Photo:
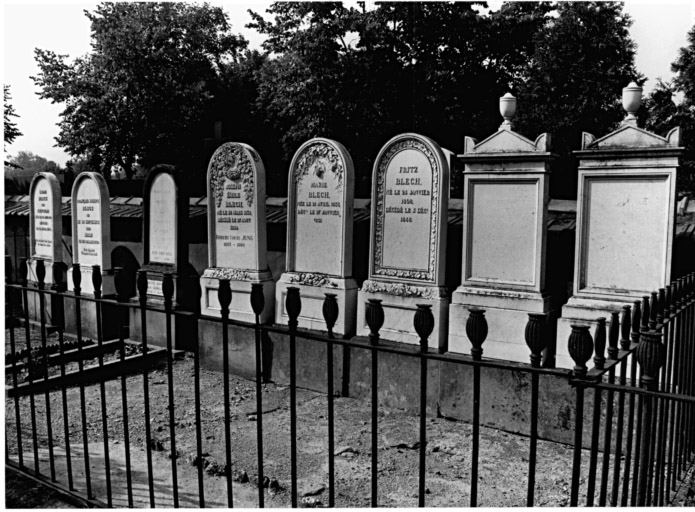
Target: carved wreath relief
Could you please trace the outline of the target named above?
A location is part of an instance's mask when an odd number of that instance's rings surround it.
[[[295,169],[294,179],[297,185],[304,177],[313,174],[322,179],[326,172],[332,172],[335,176],[337,183],[336,190],[342,190],[343,178],[343,166],[340,156],[334,147],[326,143],[319,142],[311,145],[306,148],[301,155]]]
[[[227,143],[218,148],[211,160],[210,165],[210,183],[213,193],[216,207],[219,208],[222,204],[224,193],[224,188],[225,178],[234,181],[241,178],[243,190],[247,206],[251,207],[253,203],[254,189],[254,177],[253,166],[251,161],[242,147],[236,144],[231,143]]]
[[[438,231],[438,217],[439,210],[438,195],[440,175],[440,169],[435,155],[425,143],[412,139],[408,139],[399,142],[390,147],[379,163],[377,172],[376,195],[376,213],[374,267],[373,274],[382,276],[427,281],[434,282],[436,273],[436,251]],[[408,149],[414,149],[425,155],[429,162],[432,172],[432,182],[430,208],[430,224],[428,262],[428,271],[409,269],[383,267],[384,246],[385,184],[387,170],[391,161],[398,153]]]

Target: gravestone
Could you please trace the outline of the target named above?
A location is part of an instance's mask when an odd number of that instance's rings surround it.
[[[465,137],[464,154],[460,157],[464,164],[464,188],[462,266],[462,283],[453,294],[449,314],[449,351],[470,354],[471,345],[465,331],[470,308],[484,309],[488,325],[488,333],[484,346],[484,355],[488,357],[528,363],[530,354],[524,335],[529,313],[551,314],[551,298],[545,291],[545,254],[547,230],[547,212],[550,163],[553,157],[549,150],[550,142],[548,134],[542,134],[533,142],[512,130],[511,120],[516,110],[516,99],[509,94],[500,99],[500,110],[505,120],[497,132],[479,143],[473,138]]]
[[[302,304],[302,310],[298,320],[300,327],[325,330],[326,326],[322,311],[325,293],[335,293],[338,304],[339,314],[333,332],[346,335],[354,334],[357,302],[357,285],[352,276],[352,245],[354,185],[354,169],[351,157],[345,148],[338,142],[322,138],[314,138],[303,144],[295,154],[290,167],[288,193],[287,247],[286,271],[281,277],[277,285],[275,310],[276,314],[275,323],[287,324],[288,318],[284,307],[288,286],[299,287]]]
[[[574,364],[568,354],[567,341],[573,323],[591,323],[600,317],[610,318],[610,313],[666,286],[671,281],[671,262],[675,217],[675,199],[676,176],[682,152],[679,128],[674,128],[663,137],[639,128],[635,114],[641,104],[641,88],[633,83],[623,89],[623,106],[628,114],[619,129],[599,139],[588,133],[582,135],[582,149],[575,152],[579,160],[577,218],[573,295],[562,309],[562,316],[558,321],[556,366],[570,369]]]
[[[220,278],[231,279],[232,301],[230,305],[230,318],[254,323],[255,317],[250,302],[252,283],[261,283],[266,305],[261,318],[262,323],[272,322],[275,286],[266,258],[265,183],[265,169],[258,153],[250,145],[230,142],[222,145],[213,153],[208,168],[208,237],[209,267],[205,270],[201,279],[201,314],[220,317],[220,307],[217,295]]]
[[[81,276],[80,291],[82,295],[94,296],[93,280],[93,265],[99,265],[102,277],[101,293],[103,298],[112,298],[115,292],[113,271],[111,267],[110,204],[108,188],[102,175],[94,172],[83,172],[78,175],[73,184],[71,196],[72,230],[72,252],[73,264],[78,264]],[[80,302],[82,336],[95,339],[98,335],[95,303],[84,300]],[[105,305],[102,310],[102,339],[111,339],[118,336],[117,313]],[[66,331],[76,333],[75,300],[65,299],[65,313]],[[67,278],[69,290],[75,291],[72,272]]]
[[[358,293],[358,335],[366,335],[369,331],[365,318],[365,304],[368,299],[381,299],[386,321],[380,332],[383,338],[408,343],[420,343],[414,330],[413,319],[418,304],[431,304],[435,322],[434,331],[429,339],[430,347],[446,351],[449,301],[444,284],[449,188],[449,165],[441,148],[429,138],[411,132],[391,138],[381,150],[374,164],[372,190],[369,276]]]
[[[44,284],[46,289],[50,289],[53,284],[53,263],[63,265],[62,234],[62,199],[59,181],[53,173],[39,172],[33,177],[30,187],[30,257],[28,261],[29,281],[35,284],[38,280],[36,276],[36,265],[39,260],[43,261],[45,272]],[[38,294],[29,291],[27,295],[30,321],[40,322],[40,310]],[[53,306],[53,300],[49,295],[45,295],[45,319],[48,325],[58,324],[60,320],[54,314],[59,314],[59,310]]]
[[[164,296],[162,290],[162,284],[165,273],[172,273],[174,286],[173,303],[173,310],[191,310],[192,278],[188,262],[187,224],[188,214],[188,196],[182,182],[182,172],[173,166],[160,164],[153,167],[148,171],[143,190],[143,265],[140,270],[147,273],[147,304],[161,310],[164,306]],[[166,334],[165,315],[157,311],[147,311],[147,333],[148,343],[159,346],[166,346]],[[172,315],[172,326],[173,346],[177,349],[185,348],[185,343],[190,342],[191,318]],[[141,314],[139,310],[131,309],[131,327],[130,339],[141,340]],[[137,297],[133,302],[140,302]]]

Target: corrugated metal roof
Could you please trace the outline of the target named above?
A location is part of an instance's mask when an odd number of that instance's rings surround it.
[[[576,201],[566,200],[549,200],[549,213],[548,230],[553,232],[572,231],[576,230]],[[110,202],[110,213],[112,217],[121,218],[142,218],[142,197],[111,197]],[[286,198],[270,198],[266,198],[266,222],[273,224],[282,224],[287,222]],[[5,216],[29,216],[29,195],[24,195],[5,196]],[[356,198],[354,204],[354,223],[369,222],[371,215],[371,199]],[[207,216],[207,197],[195,197],[189,199],[189,219]],[[449,204],[448,225],[459,225],[463,223],[462,199],[452,198]],[[695,238],[695,223],[687,215],[685,220],[681,217],[685,222],[677,223],[676,236],[680,237]],[[62,197],[62,216],[71,217],[71,197]]]

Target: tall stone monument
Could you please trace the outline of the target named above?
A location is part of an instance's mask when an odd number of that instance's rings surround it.
[[[302,301],[302,310],[299,320],[299,327],[326,330],[322,310],[326,292],[336,294],[339,308],[339,315],[333,331],[338,334],[354,335],[357,303],[357,285],[352,276],[353,209],[354,191],[354,170],[352,160],[346,149],[338,142],[322,138],[314,138],[303,144],[295,154],[290,167],[288,193],[287,248],[286,271],[277,283],[275,313],[275,323],[287,324],[288,318],[285,308],[287,287],[299,287]]]
[[[447,160],[441,148],[429,138],[412,133],[406,133],[390,139],[378,154],[373,171],[371,217],[369,278],[364,283],[358,295],[357,334],[366,335],[369,331],[365,321],[365,305],[368,299],[381,299],[385,315],[385,322],[380,332],[383,338],[408,343],[418,343],[419,339],[413,328],[413,318],[418,304],[430,304],[435,318],[435,329],[429,339],[430,347],[446,351],[449,301],[444,284],[449,188],[449,168]]]
[[[50,289],[53,282],[53,263],[63,265],[62,232],[62,199],[59,181],[53,173],[39,172],[33,177],[30,187],[30,257],[28,261],[29,282],[37,283],[36,266],[38,261],[42,260],[45,270],[45,289]],[[40,315],[38,294],[29,292],[27,298],[30,319],[37,322],[41,319]],[[46,294],[45,299],[45,318],[48,324],[55,324],[54,314],[59,312],[53,307],[51,298]]]
[[[590,323],[601,317],[610,318],[610,313],[667,285],[671,279],[671,254],[674,231],[676,174],[682,152],[679,128],[673,128],[665,138],[637,127],[636,113],[641,103],[641,88],[632,82],[623,92],[623,106],[628,114],[619,129],[599,139],[588,133],[583,134],[581,150],[575,152],[579,160],[577,219],[573,295],[562,309],[562,317],[558,322],[556,366],[569,369],[574,365],[566,350],[571,323]]]
[[[79,264],[81,276],[81,294],[93,294],[92,271],[94,265],[100,265],[102,276],[102,295],[109,296],[115,293],[111,263],[110,210],[110,204],[108,188],[102,175],[94,172],[83,172],[77,176],[73,184],[71,197],[72,217],[72,230],[73,264]],[[69,288],[73,286],[72,279],[69,279]]]
[[[222,145],[213,153],[208,168],[208,237],[209,265],[201,279],[201,311],[203,315],[220,317],[220,307],[217,295],[220,278],[231,279],[232,301],[230,305],[230,318],[254,323],[255,317],[250,302],[251,284],[262,283],[266,306],[261,317],[263,323],[272,322],[275,293],[275,284],[266,260],[265,184],[265,170],[259,154],[250,145],[229,142]]]
[[[516,109],[516,98],[508,94],[500,99],[500,111],[505,120],[497,132],[479,143],[474,138],[466,137],[462,160],[465,166],[464,179],[462,282],[453,294],[449,314],[449,351],[469,354],[471,346],[466,335],[465,327],[471,307],[484,308],[489,330],[485,345],[485,355],[489,357],[529,363],[529,354],[524,335],[529,313],[551,313],[551,299],[544,291],[548,192],[551,155],[549,134],[542,134],[534,142],[513,131],[511,121]]]
[[[190,310],[191,296],[193,292],[191,285],[191,275],[188,259],[187,224],[188,220],[188,195],[182,181],[182,172],[171,165],[158,164],[151,168],[148,172],[143,191],[143,265],[141,269],[147,273],[147,302],[154,306],[164,308],[164,297],[162,289],[163,278],[166,273],[173,273],[174,291],[173,306],[175,310]],[[158,312],[147,312],[147,332],[148,342],[160,346],[166,346],[165,315]],[[187,319],[177,316],[172,322],[174,348],[185,348],[186,335],[190,330],[183,325]],[[139,340],[141,331],[141,313],[134,308],[131,312],[131,339]]]

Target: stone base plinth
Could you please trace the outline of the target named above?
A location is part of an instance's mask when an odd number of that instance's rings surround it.
[[[147,306],[159,308],[155,311],[151,310],[146,310],[146,333],[148,346],[167,348],[166,321],[166,315],[163,302],[155,300],[148,300]],[[171,317],[171,326],[172,346],[174,350],[191,350],[194,346],[197,327],[197,323],[194,315],[177,315],[172,310]],[[142,343],[143,339],[142,332],[142,311],[138,300],[132,300],[134,307],[130,308],[129,324],[130,340]]]
[[[238,272],[230,276],[230,286],[232,293],[229,319],[255,323],[255,316],[251,304],[252,283],[262,283],[265,302],[264,312],[260,315],[260,322],[264,324],[272,323],[274,319],[275,289],[275,283],[270,272],[243,272],[243,276]],[[221,317],[218,295],[219,279],[225,277],[224,275],[216,275],[211,272],[219,269],[207,269],[200,280],[201,292],[201,314],[214,317]],[[233,278],[235,274],[237,278]]]
[[[119,332],[123,322],[123,314],[120,306],[108,304],[102,304],[101,313],[101,331],[103,341],[115,339],[119,338]],[[96,341],[98,337],[97,324],[97,303],[92,300],[83,299],[79,300],[81,333],[83,339],[88,338]],[[76,301],[74,296],[66,295],[64,298],[65,330],[66,334],[77,335],[77,320]],[[112,299],[115,297],[104,297]],[[91,294],[87,297],[93,297]]]
[[[41,319],[40,298],[38,289],[36,290],[27,290],[27,308],[30,322],[33,324],[40,325]],[[56,316],[59,310],[59,309],[54,306],[54,297],[47,293],[44,293],[44,318],[47,326],[51,327],[59,324],[61,319]]]
[[[525,340],[525,331],[529,313],[541,313],[550,314],[551,321],[550,330],[553,331],[550,297],[540,293],[468,287],[459,287],[452,296],[452,303],[449,308],[449,351],[466,354],[470,354],[471,345],[465,330],[470,308],[484,309],[488,327],[488,334],[482,348],[484,357],[530,364],[530,351]]]
[[[432,311],[435,321],[434,329],[429,339],[429,348],[442,352],[447,351],[448,316],[450,299],[446,297],[442,288],[434,286],[430,287],[420,285],[416,286],[406,286],[406,293],[411,293],[411,296],[396,295],[384,292],[366,291],[369,281],[365,281],[365,284],[358,294],[357,323],[357,335],[366,336],[370,333],[365,318],[366,304],[369,299],[381,299],[384,312],[384,324],[380,331],[380,338],[411,344],[419,344],[419,338],[414,327],[414,318],[418,303],[432,305]]]
[[[620,296],[612,300],[578,297],[573,297],[562,307],[561,316],[558,320],[557,333],[556,367],[570,369],[574,368],[574,362],[568,353],[568,343],[572,324],[591,325],[590,332],[593,338],[597,318],[604,317],[608,327],[612,312],[619,312],[622,317],[622,307],[626,305],[632,306],[633,302],[641,297]],[[593,365],[593,359],[586,364],[590,369]],[[606,357],[606,351],[603,356]]]
[[[338,318],[334,327],[333,333],[348,336],[354,335],[356,327],[357,301],[358,286],[353,278],[325,278],[328,284],[316,286],[298,283],[294,273],[283,273],[276,286],[275,323],[283,325],[287,325],[289,318],[286,313],[285,304],[288,287],[296,287],[300,289],[301,307],[301,312],[298,319],[298,327],[326,331],[326,326],[323,315],[323,305],[326,293],[335,293],[338,306]]]
[[[92,267],[80,266],[81,279],[80,288],[81,294],[93,295],[94,290],[92,279]],[[114,282],[113,270],[106,270],[102,269],[102,287],[101,285],[102,296],[110,296],[116,293]],[[72,268],[68,272],[67,281],[69,290],[74,291],[73,271]]]

